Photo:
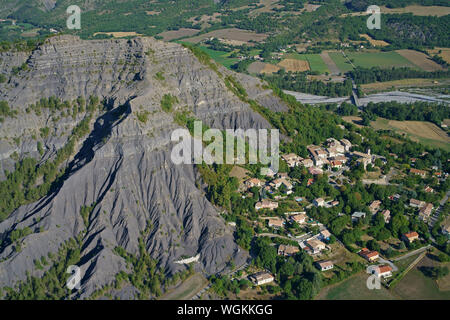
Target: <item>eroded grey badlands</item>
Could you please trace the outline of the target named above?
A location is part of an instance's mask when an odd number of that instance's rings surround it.
[[[55,254],[63,242],[78,235],[85,227],[80,211],[81,206],[96,205],[89,219],[89,227],[83,238],[80,264],[83,275],[81,298],[87,297],[98,288],[112,282],[118,271],[127,271],[126,261],[112,251],[117,245],[132,253],[138,253],[138,239],[145,228],[151,225],[151,232],[144,240],[147,250],[169,274],[187,268],[174,262],[182,257],[201,255],[195,269],[208,274],[223,271],[232,259],[237,266],[245,262],[248,253],[238,249],[233,237],[233,231],[219,215],[219,211],[207,200],[201,178],[193,165],[174,165],[170,158],[171,146],[170,135],[179,125],[174,122],[173,113],[161,111],[160,101],[163,95],[169,93],[179,98],[174,110],[188,109],[212,128],[270,128],[266,120],[228,90],[218,74],[199,62],[189,50],[177,44],[162,42],[150,39],[84,41],[72,36],[61,36],[47,39],[45,43],[30,53],[1,53],[0,58],[0,73],[10,74],[12,68],[25,62],[29,68],[0,86],[0,100],[7,100],[11,108],[19,112],[15,118],[9,118],[0,125],[0,179],[4,179],[4,170],[13,170],[15,161],[11,156],[15,151],[20,158],[31,156],[42,161],[53,158],[57,150],[64,146],[72,130],[86,114],[78,114],[76,118],[64,117],[53,123],[49,111],[44,109],[40,116],[25,111],[28,106],[43,97],[55,96],[64,100],[72,100],[80,97],[98,96],[101,100],[106,99],[110,111],[105,113],[97,112],[90,125],[90,133],[77,145],[75,154],[64,164],[69,170],[61,185],[49,195],[36,202],[20,207],[0,224],[0,239],[5,239],[12,230],[27,228],[44,230],[29,235],[23,240],[22,251],[16,252],[11,245],[0,248],[0,287],[11,286],[26,278],[26,272],[39,277],[45,270],[35,269],[34,261],[51,252]],[[262,89],[260,80],[243,75],[233,74],[245,87],[250,97],[272,110],[286,110],[286,106],[268,90]],[[34,135],[39,137],[39,128],[50,127],[50,134],[43,141],[44,155],[38,152]],[[149,115],[147,123],[137,120],[137,113],[147,110]],[[125,112],[118,118],[114,112],[121,106],[125,106]],[[155,78],[157,71],[164,74],[164,82]],[[219,66],[219,71],[225,75],[231,72]]]

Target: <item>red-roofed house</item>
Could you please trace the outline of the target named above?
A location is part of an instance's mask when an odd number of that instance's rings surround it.
[[[419,217],[423,220],[427,220],[430,216],[432,212],[433,208],[433,204],[429,203],[426,204],[426,205],[419,210]]]
[[[392,276],[392,271],[393,269],[388,265],[381,265],[383,266],[379,266],[374,270],[376,275],[379,277],[387,278]]]
[[[403,240],[409,242],[407,243],[412,243],[414,241],[419,239],[419,236],[417,232],[409,232],[411,233],[406,233],[402,235],[402,238]]]
[[[371,251],[366,248],[363,248],[359,253],[361,257],[365,258],[367,261],[372,262],[378,259],[379,257],[379,253],[376,251]]]
[[[330,165],[332,168],[336,168],[340,169],[342,167],[343,163],[341,161],[337,160],[332,160],[330,161]]]
[[[426,203],[423,201],[422,201],[415,199],[410,199],[409,205],[412,207],[420,208],[424,207]]]
[[[410,168],[410,173],[421,176],[422,177],[426,177],[426,171],[416,169],[412,168],[411,170]]]

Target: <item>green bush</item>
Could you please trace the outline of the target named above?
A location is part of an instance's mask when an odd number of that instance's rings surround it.
[[[178,103],[178,99],[170,94],[166,94],[162,97],[161,102],[161,108],[166,112],[171,112],[172,110],[173,104]]]
[[[142,123],[146,123],[148,121],[149,111],[145,110],[146,111],[138,112],[137,111],[136,115],[139,121],[144,122]]]

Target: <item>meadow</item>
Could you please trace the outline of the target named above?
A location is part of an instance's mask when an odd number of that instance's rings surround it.
[[[220,51],[209,49],[208,47],[204,46],[198,46],[201,50],[208,54],[213,60],[229,69],[230,69],[232,65],[236,64],[239,61],[238,58],[230,58],[231,52]],[[179,43],[184,43],[184,41],[175,41]]]
[[[434,266],[439,265],[427,256],[410,271],[408,273],[392,290],[394,294],[403,299],[441,299],[450,300],[450,291],[446,290],[447,291],[440,290],[436,281],[424,275],[420,269],[425,266]]]
[[[382,286],[380,290],[369,290],[367,287],[366,282],[369,276],[365,271],[363,271],[337,284],[324,288],[319,294],[316,298],[316,300],[393,300],[398,299],[394,294]]]
[[[450,291],[442,288],[448,288],[448,283],[450,279],[450,275],[438,281],[432,279],[424,275],[420,268],[426,266],[449,265],[449,263],[439,263],[430,258],[428,254],[411,270],[405,276],[394,288],[386,289],[383,285],[380,290],[371,290],[367,289],[366,282],[368,274],[362,272],[347,279],[342,282],[324,288],[315,299],[320,300],[404,300],[440,299],[446,300],[450,299]],[[416,255],[397,262],[394,263],[401,269],[406,268],[418,256]]]
[[[325,63],[319,54],[304,54],[292,53],[288,55],[284,58],[291,59],[296,59],[306,61],[309,63],[310,69],[312,72],[316,72],[320,74],[324,74],[328,72],[329,73],[330,71]]]
[[[379,118],[370,125],[377,130],[393,130],[400,134],[404,134],[413,140],[432,147],[439,147],[447,151],[450,151],[450,139],[444,131],[434,124],[430,122],[418,121],[402,121],[390,120]]]
[[[366,52],[362,53],[354,52],[350,52],[346,53],[347,57],[351,60],[353,64],[357,67],[369,68],[374,67],[388,68],[397,67],[408,67],[416,69],[419,68],[404,57],[396,52],[391,52]],[[340,71],[344,73],[354,69],[352,66],[344,56],[343,56],[341,52],[330,52],[329,54],[340,70]]]
[[[390,120],[378,117],[376,121],[371,121],[371,127],[377,130],[391,130],[408,137],[412,140],[423,144],[424,145],[435,148],[441,148],[447,151],[450,151],[450,139],[443,130],[431,122],[419,121],[402,121]],[[361,120],[361,117],[355,116],[345,116],[347,117],[342,117],[344,121],[350,122],[358,126]]]

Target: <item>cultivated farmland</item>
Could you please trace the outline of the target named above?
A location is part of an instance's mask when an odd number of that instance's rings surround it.
[[[446,62],[450,64],[450,48],[434,48],[433,50],[429,50],[428,53],[431,55],[437,55],[444,59]]]
[[[278,72],[281,68],[275,65],[270,64],[266,63],[264,67],[261,71],[261,73],[270,74]]]
[[[304,60],[292,59],[284,59],[277,65],[283,68],[288,72],[290,71],[293,72],[301,72],[310,70],[309,64],[308,62]]]
[[[425,267],[435,266],[438,264],[427,256],[426,256],[404,277],[392,291],[398,296],[404,299],[450,299],[450,291],[441,291],[436,281],[424,275],[421,270]]]
[[[176,39],[177,39],[188,36],[192,36],[198,33],[200,31],[196,29],[183,28],[178,29],[180,30],[175,30],[163,32],[158,35],[164,38],[162,39],[165,41],[170,41]]]
[[[356,66],[367,68],[376,67],[386,68],[399,67],[409,67],[417,69],[419,68],[416,66],[403,56],[396,52],[370,52],[358,53],[350,52],[345,54],[351,61]],[[353,69],[352,65],[348,61],[342,54],[341,52],[330,52],[329,54],[340,70],[342,72],[347,72]]]
[[[438,64],[432,60],[425,54],[421,52],[413,50],[409,50],[405,49],[403,50],[397,50],[396,52],[407,59],[411,62],[416,65],[420,68],[425,71],[433,71],[442,70],[443,68]]]
[[[366,282],[369,275],[364,271],[347,279],[340,283],[324,288],[319,294],[316,298],[316,300],[393,300],[398,298],[388,290],[382,286],[380,290],[369,290],[367,287]]]
[[[391,130],[407,136],[411,139],[431,147],[439,147],[449,151],[450,149],[450,139],[444,131],[434,124],[430,122],[418,121],[402,121],[390,120],[382,118],[377,118],[377,120],[371,122],[371,127],[377,130]],[[344,116],[343,120],[354,124],[360,127],[361,117],[357,116]]]
[[[131,36],[138,36],[142,35],[135,32],[98,32],[93,34],[93,36],[95,36],[101,34],[109,35],[114,37],[115,38],[119,38]]]
[[[382,47],[387,46],[390,44],[385,41],[381,40],[377,40],[373,39],[370,35],[366,34],[360,34],[360,36],[366,39],[374,46],[378,46]]]
[[[411,13],[418,16],[439,16],[437,17],[444,16],[450,14],[450,7],[440,6],[430,6],[410,5],[412,6],[407,6],[403,8],[388,8],[384,6],[380,7],[382,13],[390,13],[388,14],[397,13]]]
[[[450,139],[444,131],[434,124],[429,122],[419,121],[402,121],[390,120],[379,118],[378,117],[377,121],[371,123],[371,126],[378,130],[393,130],[398,132],[398,133],[407,135],[411,139],[433,147],[440,147],[446,150],[450,150]]]
[[[380,92],[388,90],[394,90],[400,88],[404,88],[409,87],[407,88],[418,87],[422,88],[425,87],[436,86],[449,85],[450,81],[446,79],[428,79],[415,78],[411,79],[407,79],[397,80],[382,82],[378,82],[360,85],[365,93],[369,93]]]
[[[287,59],[296,59],[306,61],[309,63],[310,70],[314,72],[316,72],[320,74],[323,74],[327,72],[329,73],[330,71],[325,63],[319,54],[300,54],[294,53],[286,56]]]
[[[418,16],[439,16],[437,17],[444,16],[450,14],[450,7],[440,6],[430,6],[410,5],[412,6],[407,6],[403,8],[388,8],[385,6],[380,6],[381,13],[390,14],[394,14],[411,13]],[[350,16],[363,16],[369,14],[365,11],[361,12],[355,12],[348,14],[342,14],[341,17]]]
[[[219,38],[227,40],[233,40],[248,43],[246,44],[251,45],[251,40],[257,42],[264,41],[267,37],[267,35],[245,30],[234,28],[230,28],[226,29],[221,29],[213,31],[197,36],[185,39],[185,41],[193,43],[198,43],[206,39],[213,38],[211,37]]]
[[[247,69],[249,73],[254,74],[263,74],[261,73],[267,74],[271,74],[276,72],[282,69],[278,66],[271,64],[270,64],[257,61],[249,65]]]

